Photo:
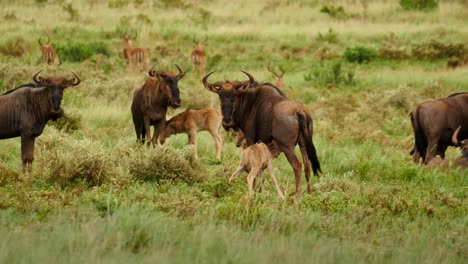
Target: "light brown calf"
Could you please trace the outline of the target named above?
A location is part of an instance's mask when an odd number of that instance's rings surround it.
[[[443,159],[439,157],[436,157],[431,160],[427,165],[428,167],[435,168],[446,169],[451,167],[455,167],[468,168],[468,139],[465,139],[461,141],[458,140],[458,135],[461,128],[461,126],[459,126],[452,136],[452,141],[454,145],[461,148],[462,156],[457,158],[447,159]]]
[[[259,178],[262,182],[262,173],[268,167],[269,173],[276,188],[278,195],[283,199],[285,198],[281,190],[277,180],[273,173],[272,158],[279,156],[279,151],[274,140],[268,146],[262,142],[252,145],[248,147],[242,152],[241,159],[239,166],[229,179],[231,181],[238,176],[244,171],[248,172],[247,180],[250,193],[253,194],[254,192],[256,179],[257,175],[260,175]]]
[[[189,143],[197,147],[197,132],[202,131],[208,131],[212,136],[215,142],[216,152],[216,158],[220,159],[222,147],[222,140],[219,133],[222,121],[222,116],[216,109],[189,109],[175,116],[166,122],[165,126],[160,135],[160,143],[163,144],[167,138],[174,134],[181,133],[186,133],[189,139]]]

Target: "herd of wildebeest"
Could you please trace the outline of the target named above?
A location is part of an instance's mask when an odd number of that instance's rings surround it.
[[[237,146],[244,144],[240,165],[229,180],[233,179],[243,171],[249,172],[247,179],[250,192],[254,192],[256,177],[262,175],[263,170],[268,169],[280,197],[285,198],[272,171],[272,159],[284,153],[294,172],[297,196],[301,193],[301,171],[303,165],[307,186],[307,192],[311,191],[310,181],[311,167],[314,175],[318,175],[321,169],[315,146],[312,141],[313,123],[310,111],[302,103],[291,100],[282,92],[284,69],[279,75],[268,65],[268,69],[276,79],[275,84],[259,82],[247,71],[242,71],[248,80],[221,80],[209,83],[208,79],[214,72],[205,75],[206,59],[203,47],[207,40],[201,43],[194,40],[196,47],[191,54],[192,70],[197,70],[202,79],[203,87],[219,96],[221,112],[214,109],[189,109],[167,120],[166,115],[168,107],[179,108],[182,104],[177,83],[187,74],[177,65],[177,72],[164,69],[155,70],[155,64],[149,69],[147,78],[142,87],[135,91],[131,108],[131,113],[138,143],[156,145],[159,141],[162,145],[171,134],[186,133],[189,138],[189,143],[196,146],[197,131],[207,130],[214,138],[216,149],[216,157],[220,159],[223,141],[219,134],[221,125],[227,130],[237,131]],[[415,163],[422,162],[425,166],[448,168],[455,167],[468,168],[468,92],[460,92],[446,97],[424,102],[413,108],[409,115],[413,129],[415,142],[411,154]],[[0,96],[0,139],[21,137],[21,155],[24,173],[30,172],[33,159],[35,138],[41,135],[48,120],[55,120],[63,116],[61,105],[64,89],[81,84],[80,78],[74,73],[71,79],[63,77],[40,77],[41,70],[32,76],[33,82],[15,88],[6,92]],[[123,36],[123,55],[129,68],[141,70],[147,68],[148,49],[134,47],[129,37]],[[44,46],[40,40],[44,62],[52,65],[58,55],[48,41]],[[462,156],[454,159],[445,159],[445,151],[450,145],[462,148]],[[295,146],[298,145],[302,156],[302,162],[296,157]],[[150,126],[154,126],[152,134]]]

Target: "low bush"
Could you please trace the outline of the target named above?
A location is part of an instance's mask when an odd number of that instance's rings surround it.
[[[190,147],[187,148],[181,151],[167,146],[160,146],[154,149],[143,146],[134,150],[130,154],[128,167],[132,176],[139,180],[160,182],[162,180],[169,180],[177,182],[184,182],[191,183],[200,182],[204,179],[204,174],[201,170],[202,167],[195,158],[195,149]]]
[[[354,72],[352,69],[344,70],[341,60],[336,62],[327,62],[319,64],[313,65],[308,73],[304,74],[304,80],[314,82],[315,84],[323,86],[330,85],[338,86],[342,84],[347,85],[355,85],[356,81],[354,77]]]
[[[437,8],[438,6],[438,0],[400,0],[399,3],[402,8],[408,10],[432,10]]]
[[[347,48],[343,55],[344,58],[348,61],[354,63],[359,63],[368,62],[374,60],[377,56],[377,52],[375,49],[367,47],[359,46],[358,46],[351,48]]]
[[[412,45],[411,52],[412,56],[416,59],[441,59],[455,57],[460,58],[464,58],[468,53],[468,52],[464,44],[446,43],[433,39],[422,43],[414,44]]]
[[[74,140],[64,135],[53,129],[48,129],[48,131],[38,138],[36,145],[38,151],[34,165],[34,171],[40,177],[51,183],[64,188],[79,185],[87,187],[98,186],[110,180],[111,176],[115,176],[116,172],[110,158],[110,151],[106,151],[101,145],[88,139]]]
[[[17,57],[21,57],[26,51],[26,44],[24,39],[20,37],[17,38],[8,40],[4,44],[0,45],[0,52],[4,55]]]
[[[329,5],[331,6],[324,5],[320,10],[321,13],[325,13],[329,15],[331,17],[337,19],[345,19],[349,17],[349,15],[347,14],[342,6],[337,6]]]
[[[81,116],[77,115],[70,115],[68,114],[63,117],[56,120],[57,121],[52,121],[48,122],[48,125],[50,125],[58,129],[67,133],[77,130],[81,128]]]
[[[106,56],[110,56],[110,50],[108,46],[103,42],[92,42],[88,43],[74,42],[63,44],[57,44],[56,47],[57,52],[62,60],[62,61],[77,62],[82,62],[88,59],[97,54],[101,54]]]

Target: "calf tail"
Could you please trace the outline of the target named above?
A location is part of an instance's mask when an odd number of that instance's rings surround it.
[[[309,115],[306,115],[302,113],[297,113],[297,117],[298,117],[300,133],[301,133],[305,141],[306,145],[306,149],[308,157],[311,162],[314,175],[318,176],[318,172],[322,172],[316,151],[315,147],[312,140],[312,121]]]
[[[422,131],[419,115],[419,107],[415,107],[417,108],[409,114],[411,121],[413,129],[415,140],[415,147],[416,149],[419,153],[423,160],[423,162],[425,162],[425,158],[428,145],[428,143],[425,135],[423,129]]]

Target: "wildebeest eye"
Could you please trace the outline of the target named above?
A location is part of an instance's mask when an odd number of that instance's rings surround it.
[[[66,79],[65,81],[63,81],[62,85],[66,87],[67,85],[68,87],[69,83]]]

